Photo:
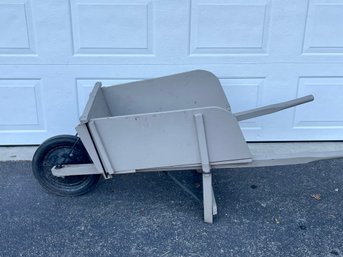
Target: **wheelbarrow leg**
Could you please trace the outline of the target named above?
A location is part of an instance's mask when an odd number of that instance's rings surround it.
[[[201,114],[194,114],[197,133],[198,142],[200,155],[202,166],[203,199],[204,213],[204,221],[208,223],[213,223],[213,215],[217,214],[217,207],[214,195],[212,184],[212,175],[210,165],[207,145],[206,138],[203,115]]]
[[[207,223],[213,223],[213,199],[212,180],[212,174],[210,173],[203,173],[203,195],[204,215],[204,221]]]

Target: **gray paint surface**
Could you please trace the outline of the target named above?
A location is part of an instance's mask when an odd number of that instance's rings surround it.
[[[213,106],[217,106],[230,111],[230,106],[227,100],[218,78],[213,74],[204,70],[193,70],[195,71],[186,72],[157,78],[129,83],[110,87],[103,87],[104,96],[113,116],[118,116],[134,114],[158,112],[170,111],[204,107]]]
[[[87,122],[91,119],[103,117],[107,117],[112,116],[111,112],[108,107],[106,99],[104,97],[102,89],[101,91],[101,86],[102,86],[101,82],[97,82],[92,90],[92,91],[89,96],[89,99],[80,118],[80,122],[82,123],[86,123]]]
[[[191,109],[184,111],[178,111],[114,117],[93,120],[100,141],[111,164],[112,173],[128,170],[153,169],[162,167],[188,165],[200,165],[201,161],[198,146],[194,121],[194,115],[198,113],[202,113],[204,118],[210,162],[228,162],[238,160],[245,162],[251,159],[251,155],[236,121],[233,115],[229,112],[223,109],[216,107],[211,107],[207,108]],[[95,131],[91,128],[91,132]]]
[[[88,133],[80,133],[80,137],[91,157],[95,161],[95,165],[99,166],[98,158],[107,174],[125,173],[143,170],[150,170],[175,167],[195,167],[200,165],[199,146],[197,142],[194,118],[196,114],[204,115],[205,136],[207,140],[210,164],[215,163],[227,164],[231,162],[240,162],[245,163],[251,161],[251,155],[245,141],[236,119],[230,111],[230,107],[218,78],[210,72],[202,70],[196,70],[158,78],[107,87],[102,87],[98,81],[94,86],[80,120],[81,124],[77,128],[82,127],[84,131],[88,130],[91,136],[91,141],[88,135],[83,141],[83,136]]]
[[[92,139],[87,138],[83,141],[91,157],[95,156],[95,163],[99,158],[107,174],[124,173],[147,170],[199,167],[201,162],[199,148],[201,148],[196,139],[194,117],[201,114],[204,118],[202,122],[205,128],[204,135],[209,158],[209,164],[216,168],[229,168],[231,163],[238,164],[231,167],[239,167],[241,163],[250,167],[303,163],[315,160],[341,157],[343,152],[315,155],[284,156],[272,155],[262,159],[257,156],[253,159],[239,126],[238,121],[268,114],[308,102],[313,101],[314,97],[310,95],[285,102],[258,108],[234,114],[230,113],[230,107],[218,78],[210,72],[202,70],[196,70],[163,77],[107,87],[101,87],[101,83],[97,82],[91,93],[84,111],[80,119],[81,124],[86,124]]]

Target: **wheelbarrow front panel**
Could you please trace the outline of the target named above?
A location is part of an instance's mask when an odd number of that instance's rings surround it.
[[[223,90],[217,77],[207,71],[197,70],[169,76],[130,83],[115,86],[105,87],[102,88],[103,94],[111,113],[111,116],[118,116],[135,114],[159,112],[180,110],[213,106],[217,106],[230,111],[230,107]]]
[[[112,115],[105,98],[102,89],[102,84],[99,82],[97,82],[94,87],[91,93],[90,94],[89,98],[83,112],[80,118],[80,122],[82,123],[86,123],[92,118],[110,117]]]
[[[218,163],[227,164],[233,162],[240,162],[245,163],[251,161],[251,155],[237,122],[234,116],[229,112],[221,108],[215,107],[202,108],[178,111],[163,112],[147,114],[133,115],[95,119],[89,122],[89,128],[102,161],[108,173],[123,173],[133,171],[145,170],[176,166],[180,167],[201,166],[201,161],[194,116],[199,113],[203,114],[205,131],[210,163]]]
[[[83,144],[86,149],[88,154],[92,160],[98,172],[98,173],[102,174],[106,177],[107,174],[105,172],[97,150],[88,128],[86,124],[82,123],[80,123],[76,128],[76,130],[83,143]]]

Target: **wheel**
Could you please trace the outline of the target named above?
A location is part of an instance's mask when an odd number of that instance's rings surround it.
[[[76,196],[84,194],[95,188],[100,176],[99,174],[58,177],[53,175],[51,171],[52,167],[56,165],[71,164],[79,164],[90,163],[92,162],[80,139],[76,136],[66,135],[61,135],[50,138],[41,144],[35,153],[32,162],[32,167],[34,176],[42,186],[44,188],[49,192],[63,196]]]

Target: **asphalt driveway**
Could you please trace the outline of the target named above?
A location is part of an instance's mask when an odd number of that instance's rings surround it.
[[[0,256],[144,256],[313,256],[343,256],[343,158],[304,165],[251,169],[219,170],[214,172],[214,188],[217,199],[218,213],[213,225],[204,224],[202,214],[202,206],[177,186],[164,173],[155,173],[120,175],[111,180],[101,182],[94,192],[80,197],[72,198],[60,197],[48,194],[40,187],[33,177],[30,162],[0,162]],[[202,191],[195,187],[194,175],[190,172],[174,172],[175,176],[200,196]]]

